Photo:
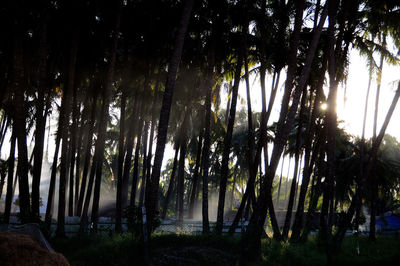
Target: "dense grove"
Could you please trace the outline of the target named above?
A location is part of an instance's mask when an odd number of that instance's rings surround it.
[[[106,197],[111,199],[116,232],[121,232],[123,217],[130,208],[144,206],[147,214],[147,235],[151,235],[157,219],[175,216],[181,222],[185,218],[201,218],[204,232],[222,233],[224,219],[231,213],[232,218],[231,235],[241,220],[249,220],[240,248],[241,261],[261,258],[261,238],[265,236],[265,222],[271,227],[270,237],[277,243],[307,241],[310,231],[319,228],[318,241],[325,247],[328,263],[332,263],[332,249],[341,246],[347,229],[356,229],[365,222],[363,209],[367,207],[370,218],[369,239],[376,239],[375,217],[399,207],[400,145],[395,138],[385,133],[400,96],[399,81],[391,103],[386,103],[388,111],[379,115],[384,118],[382,126],[378,127],[379,94],[384,62],[397,66],[400,43],[400,3],[395,0],[215,0],[211,1],[197,0],[44,0],[36,1],[8,0],[0,3],[0,28],[3,36],[0,40],[0,150],[8,157],[1,160],[0,195],[4,192],[2,221],[9,224],[13,204],[19,207],[18,217],[22,223],[39,222],[49,230],[53,217],[57,222],[56,237],[65,236],[65,216],[80,216],[81,233],[95,232]],[[350,51],[356,49],[367,59],[369,69],[367,99],[360,100],[360,108],[365,108],[364,126],[369,108],[374,110],[374,130],[372,139],[365,139],[365,125],[359,137],[350,136],[339,124],[337,114],[338,89],[346,86]],[[45,171],[50,174],[47,193],[40,192]],[[370,90],[376,90],[376,103],[373,108],[367,105]],[[165,164],[165,152],[171,150],[175,156]],[[284,223],[279,225],[278,214],[284,210]],[[259,94],[261,108],[251,105]],[[208,207],[214,194],[216,209]],[[41,216],[40,207],[45,203],[45,214]],[[214,216],[216,220],[215,228],[209,228]],[[245,94],[239,93],[239,86],[245,87]],[[295,166],[289,177],[290,163]],[[239,109],[243,102],[247,108]]]

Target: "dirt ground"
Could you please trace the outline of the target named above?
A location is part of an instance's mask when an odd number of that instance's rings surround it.
[[[54,252],[50,252],[40,246],[37,242],[32,236],[28,235],[19,234],[6,232],[0,232],[0,266],[17,265],[61,265],[59,266],[69,265],[69,264],[65,257],[61,254]]]

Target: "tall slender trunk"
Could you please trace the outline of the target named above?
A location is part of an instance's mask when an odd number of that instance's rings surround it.
[[[319,112],[320,106],[320,101],[322,97],[323,93],[323,87],[325,76],[327,56],[324,56],[322,69],[320,71],[321,74],[319,78],[316,90],[316,94],[312,109],[311,114],[308,120],[305,135],[304,169],[303,174],[302,184],[300,190],[299,200],[294,223],[293,225],[292,232],[291,241],[297,241],[300,237],[300,233],[303,222],[304,212],[304,203],[306,196],[307,191],[312,169],[310,163],[312,145],[314,137],[314,133],[316,129],[316,125],[315,121]]]
[[[288,159],[289,162],[287,170],[287,176],[285,188],[285,195],[284,200],[287,201],[287,195],[288,197],[287,193],[289,190],[288,191],[289,178],[290,174],[291,160],[292,162],[291,157],[289,152],[289,156],[288,154],[289,158]]]
[[[179,165],[178,168],[177,192],[178,206],[178,220],[179,222],[183,222],[184,210],[184,186],[185,162],[187,147],[186,138],[182,141],[180,151]]]
[[[372,242],[376,240],[376,229],[375,227],[377,211],[376,204],[378,197],[378,185],[376,173],[376,169],[374,167],[371,176],[371,204],[370,221],[370,225],[369,238]],[[377,81],[376,99],[375,104],[374,120],[373,127],[373,139],[377,138],[376,137],[376,131],[378,115],[379,106],[379,102],[381,82],[382,74],[384,59],[383,53],[380,58],[380,62]],[[386,47],[386,37],[387,36],[383,35],[383,46]]]
[[[323,202],[321,210],[321,239],[326,242],[326,248],[327,264],[332,266],[332,255],[331,240],[333,216],[333,210],[335,182],[335,167],[336,157],[335,159],[336,145],[337,117],[336,109],[337,95],[337,85],[336,74],[337,62],[335,54],[335,28],[338,0],[330,0],[328,8],[329,20],[327,36],[328,42],[328,62],[329,84],[329,91],[327,101],[328,107],[326,111],[326,116],[325,120],[326,124],[326,135],[327,139],[326,148],[327,161],[326,182],[325,190],[323,194]]]
[[[5,112],[2,118],[2,123],[0,131],[0,152],[2,147],[4,141],[11,118],[10,120],[7,115],[6,116]]]
[[[188,130],[189,122],[190,118],[191,108],[189,105],[186,110],[185,115],[181,129],[180,138],[181,143],[180,148],[180,155],[178,169],[177,195],[178,211],[178,218],[179,222],[183,222],[184,210],[184,189],[185,167],[185,163],[187,148]]]
[[[289,200],[286,215],[285,222],[282,235],[284,239],[287,239],[289,230],[291,225],[292,215],[292,211],[295,206],[297,187],[298,189],[298,183],[296,180],[298,176],[298,172],[301,166],[301,162],[302,146],[301,147],[302,140],[303,118],[306,105],[305,106],[307,95],[307,91],[305,86],[304,88],[302,96],[300,109],[298,126],[296,135],[295,156],[295,165],[289,198]]]
[[[261,187],[260,194],[258,199],[247,230],[242,240],[245,247],[241,256],[242,260],[249,256],[256,258],[260,257],[261,240],[261,236],[266,215],[267,209],[267,191],[270,189],[271,183],[275,175],[279,160],[285,146],[289,132],[292,127],[302,91],[308,79],[311,68],[311,64],[314,56],[322,29],[323,24],[325,23],[326,15],[321,17],[317,29],[314,33],[310,47],[307,53],[306,62],[303,68],[298,85],[292,93],[292,81],[290,77],[293,73],[288,72],[287,85],[285,89],[281,112],[278,124],[273,150],[271,156],[269,168],[267,172],[266,179],[270,182],[264,182]],[[299,1],[297,8],[295,22],[295,29],[291,41],[291,52],[292,56],[289,56],[289,67],[295,69],[296,64],[292,66],[293,61],[296,62],[296,58],[299,34],[301,29],[304,1]],[[292,104],[290,110],[288,106],[290,95],[292,95]]]
[[[69,216],[73,216],[74,212],[74,175],[76,156],[76,148],[77,150],[76,144],[77,136],[76,132],[78,131],[78,112],[79,106],[77,103],[77,87],[75,87],[73,93],[73,99],[72,108],[73,106],[72,114],[71,137],[70,158],[69,157],[70,162],[69,177],[69,199],[68,214]],[[77,192],[79,191],[75,190],[75,194],[79,193]]]
[[[60,114],[60,117],[63,117],[61,127],[61,136],[62,140],[61,149],[60,175],[59,192],[58,216],[57,223],[56,236],[65,236],[65,230],[64,226],[65,220],[66,194],[66,184],[68,171],[69,167],[68,162],[68,151],[69,147],[68,142],[68,137],[69,121],[71,105],[71,94],[74,86],[75,74],[76,63],[78,44],[78,37],[76,33],[73,34],[76,34],[72,37],[70,53],[70,59],[68,69],[68,76],[66,88],[63,94],[63,98],[65,98],[65,106]]]
[[[333,199],[335,164],[336,135],[337,125],[336,103],[337,93],[336,68],[336,61],[334,47],[335,38],[334,34],[335,26],[336,11],[332,5],[336,6],[337,2],[336,0],[331,0],[328,10],[329,14],[328,41],[328,64],[330,87],[327,101],[328,105],[326,116],[327,138],[326,152],[327,156],[326,186],[323,195],[323,204],[321,210],[321,235],[322,239],[327,241],[328,260],[330,260],[330,254],[329,247],[331,231],[331,220],[332,214],[330,210],[333,203]]]
[[[16,141],[15,130],[13,127],[12,137],[11,135],[10,144],[10,152],[8,160],[8,169],[7,186],[7,190],[5,204],[4,219],[4,223],[8,225],[11,212],[11,208],[13,199],[13,180],[15,164],[15,155]]]
[[[165,219],[169,203],[170,199],[173,189],[174,185],[175,175],[178,163],[178,153],[180,147],[178,143],[177,146],[175,150],[175,153],[173,162],[173,166],[169,184],[165,200],[161,217],[163,219]]]
[[[148,219],[151,222],[155,217],[158,201],[158,193],[161,168],[167,138],[167,134],[173,94],[177,73],[181,57],[187,29],[191,15],[194,0],[185,0],[184,7],[176,36],[174,50],[169,63],[168,72],[161,109],[160,114],[157,138],[157,143],[154,161],[150,186],[148,196],[146,200],[146,204]],[[150,226],[153,224],[149,222]]]
[[[297,181],[296,183],[298,168],[299,168],[300,154],[300,147],[296,147],[295,159],[295,163],[292,180],[290,191],[288,204],[285,219],[282,236],[283,239],[287,239],[289,231],[291,225],[291,221],[292,213],[295,197],[295,191],[297,187]],[[298,145],[296,141],[296,146]]]
[[[120,25],[123,1],[121,0],[116,4],[117,10],[114,27],[112,38],[112,45],[110,51],[110,56],[108,69],[106,79],[103,102],[100,118],[98,138],[96,143],[94,159],[93,161],[97,161],[96,168],[96,175],[93,199],[93,202],[91,216],[91,221],[93,224],[93,231],[97,232],[98,213],[100,196],[102,173],[102,168],[104,157],[104,149],[107,126],[109,114],[109,106],[111,99],[116,59],[116,53],[118,45],[118,38],[120,30]]]
[[[133,151],[134,141],[135,130],[137,126],[136,122],[141,114],[140,113],[140,109],[138,105],[140,105],[136,99],[133,110],[134,109],[133,113],[130,118],[129,121],[130,126],[127,134],[126,149],[126,151],[124,163],[124,169],[122,179],[122,192],[121,198],[122,204],[122,208],[126,207],[128,203],[128,193],[129,179],[132,161],[132,155]]]
[[[202,147],[203,137],[203,130],[201,127],[199,137],[196,154],[196,159],[194,171],[193,176],[193,184],[190,196],[189,209],[189,216],[188,214],[189,219],[193,218],[193,214],[195,205],[195,203],[197,199],[196,195],[197,195],[199,184],[200,186],[199,180],[200,182],[199,176],[199,172],[201,160]]]
[[[116,217],[115,232],[122,232],[122,186],[123,164],[125,152],[124,142],[125,130],[125,122],[126,100],[126,89],[124,86],[122,89],[121,101],[120,120],[120,132],[118,146],[118,159],[117,182],[116,205]]]
[[[5,170],[5,168],[3,168],[2,170],[1,168],[0,177],[0,198],[1,198],[3,194],[3,190],[6,179],[7,174]]]
[[[43,20],[41,27],[39,50],[39,69],[40,73],[38,90],[38,94],[35,106],[36,110],[35,117],[36,122],[35,135],[35,145],[33,153],[34,157],[33,173],[32,178],[32,220],[37,221],[40,216],[40,208],[39,204],[40,200],[40,186],[41,172],[43,157],[44,139],[45,131],[46,117],[44,114],[44,100],[45,102],[44,91],[46,90],[47,72],[47,23]]]
[[[283,171],[284,167],[285,157],[284,152],[283,152],[281,168],[280,178],[279,180],[277,196],[276,201],[276,205],[279,210],[279,203],[281,190],[281,186],[283,175]]]
[[[46,209],[45,219],[45,223],[47,230],[50,230],[51,224],[51,220],[53,216],[53,206],[55,187],[56,183],[57,165],[59,152],[60,148],[61,138],[61,128],[62,116],[60,116],[59,121],[58,129],[56,138],[56,142],[52,165],[50,181]],[[61,109],[63,109],[66,103],[62,103],[66,101],[62,98]],[[58,112],[62,114],[62,111]]]
[[[137,185],[139,173],[139,161],[141,145],[142,136],[144,121],[145,110],[142,107],[142,117],[140,118],[138,132],[137,137],[137,141],[135,149],[134,161],[133,170],[132,181],[130,199],[130,205],[133,206],[135,205],[136,195]]]
[[[96,113],[97,105],[97,98],[93,96],[92,102],[90,119],[86,145],[84,155],[84,162],[82,175],[82,179],[80,189],[78,202],[77,206],[76,213],[77,216],[81,216],[82,208],[84,201],[85,194],[87,183],[87,177],[88,175],[90,162],[92,145],[93,141],[93,137],[95,128]]]
[[[80,217],[81,217],[80,226],[80,233],[86,233],[88,228],[88,217],[89,207],[91,200],[93,188],[95,177],[97,167],[98,159],[98,154],[95,153],[92,160],[92,164],[89,176],[89,179],[87,183],[87,189]]]
[[[209,66],[208,74],[206,85],[205,113],[204,132],[204,145],[202,153],[201,164],[201,169],[203,185],[202,190],[202,217],[203,233],[209,233],[210,229],[209,227],[208,204],[208,182],[209,162],[209,158],[211,138],[210,134],[211,120],[211,100],[213,80],[212,75],[214,74],[211,70],[213,66]]]
[[[75,216],[79,216],[80,214],[77,209],[78,208],[79,200],[79,196],[80,181],[82,170],[81,172],[81,167],[82,157],[81,159],[82,152],[84,148],[84,143],[87,143],[89,140],[89,134],[86,133],[86,130],[91,131],[87,129],[91,127],[86,127],[85,124],[88,119],[89,115],[89,94],[87,94],[83,105],[83,114],[81,117],[80,125],[79,130],[79,134],[77,143],[78,143],[76,160],[75,173],[75,192],[74,199],[75,203],[74,208],[75,212]],[[85,130],[85,138],[83,138],[84,132]],[[87,122],[88,125],[91,122]],[[86,141],[83,140],[85,139]]]
[[[143,206],[145,191],[146,183],[147,169],[147,162],[148,158],[147,155],[148,137],[149,125],[149,121],[146,121],[144,126],[143,145],[143,160],[142,171],[141,180],[142,180],[139,197],[139,205],[137,206],[141,207]]]
[[[367,91],[364,108],[364,114],[362,132],[361,136],[360,151],[360,171],[356,181],[356,186],[357,186],[361,185],[359,183],[362,178],[364,169],[365,149],[365,131],[368,108],[368,105],[370,89],[371,84],[372,80],[372,72],[370,72],[368,84]],[[356,211],[355,222],[356,231],[358,231],[359,227],[359,220],[362,204],[360,204],[357,209]]]
[[[253,155],[253,159],[249,168],[249,177],[248,181],[246,185],[246,189],[237,212],[229,230],[229,234],[233,234],[238,224],[239,220],[243,218],[242,212],[245,211],[244,217],[247,221],[251,203],[252,204],[255,204],[255,195],[254,188],[257,171],[256,172],[257,166],[261,164],[255,161],[260,161],[261,157],[261,148],[258,148],[261,144],[260,140],[257,146],[257,150],[254,158],[254,153]],[[265,118],[264,118],[266,122],[263,123],[264,126],[267,125],[270,113],[274,102],[274,98],[273,94],[276,93],[277,87],[279,80],[279,72],[277,78],[274,72],[271,88],[271,95],[269,103],[267,112],[264,114]],[[265,79],[265,71],[261,80]],[[265,100],[265,90],[262,90],[264,97]],[[261,131],[265,131],[265,128],[259,130]],[[264,100],[264,106],[266,104]],[[266,138],[266,136],[263,137]]]
[[[151,126],[150,128],[149,149],[147,157],[147,163],[146,168],[147,166],[146,177],[146,183],[144,199],[145,200],[150,190],[151,170],[151,164],[153,145],[154,137],[154,133],[156,126],[156,114],[155,110],[156,102],[156,93],[153,97],[152,111]],[[158,91],[158,83],[157,81],[156,87],[156,91]]]
[[[319,154],[318,159],[318,166],[317,173],[314,173],[314,175],[318,175],[313,177],[317,179],[313,187],[312,192],[310,196],[310,200],[306,217],[304,228],[300,239],[303,241],[306,241],[309,233],[313,225],[314,220],[314,216],[318,201],[322,193],[321,181],[323,176],[325,175],[325,170],[323,166],[324,162],[325,154],[325,150],[324,145],[321,145],[321,140],[318,145],[319,147],[314,151]],[[324,135],[321,139],[325,139]]]
[[[12,87],[14,91],[14,103],[15,113],[13,117],[14,121],[13,125],[15,128],[15,132],[17,141],[18,155],[18,165],[17,169],[19,188],[20,219],[23,224],[28,221],[30,217],[30,201],[28,177],[28,160],[27,143],[26,122],[27,112],[25,100],[25,82],[23,58],[23,38],[22,20],[20,12],[16,10],[17,18],[14,23],[14,36],[13,63],[12,67],[13,73],[13,80]]]
[[[233,128],[235,120],[236,112],[237,99],[241,73],[242,66],[243,56],[240,51],[238,55],[238,60],[236,64],[234,86],[233,84],[232,91],[231,102],[227,132],[224,141],[224,148],[222,157],[221,170],[220,182],[218,207],[216,229],[216,233],[221,235],[223,226],[224,212],[225,200],[227,181],[229,173],[229,156],[231,145],[232,140]]]

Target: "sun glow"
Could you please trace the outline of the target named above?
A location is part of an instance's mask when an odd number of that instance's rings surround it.
[[[322,111],[323,109],[323,111],[327,110],[328,106],[327,103],[322,103],[320,107]]]

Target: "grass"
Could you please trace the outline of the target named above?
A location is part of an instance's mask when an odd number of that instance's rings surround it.
[[[240,238],[236,237],[208,235],[160,234],[154,234],[149,244],[151,262],[155,265],[174,265],[178,264],[183,265],[191,264],[200,265],[234,265],[238,261],[240,253]],[[127,234],[122,236],[118,235],[112,237],[104,236],[94,236],[76,237],[69,239],[61,239],[53,240],[52,244],[56,251],[63,253],[72,265],[144,265],[143,245],[137,240]],[[334,265],[381,265],[400,261],[400,238],[378,238],[376,242],[369,242],[366,238],[347,237],[344,242],[341,250],[334,253]],[[326,265],[326,259],[324,248],[312,237],[308,242],[292,244],[287,242],[281,243],[269,240],[263,240],[262,245],[263,260],[258,265]]]
[[[359,265],[384,265],[390,263],[398,264],[400,260],[400,237],[390,238],[379,237],[375,242],[370,242],[366,237],[346,237],[340,250],[333,252],[333,257],[334,265],[350,265],[354,266]],[[263,264],[268,265],[327,265],[325,249],[314,237],[305,243],[280,243],[273,241],[263,241]]]

